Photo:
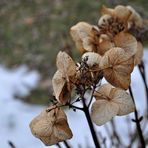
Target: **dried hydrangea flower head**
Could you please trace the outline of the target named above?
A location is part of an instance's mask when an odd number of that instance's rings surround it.
[[[126,115],[134,111],[135,109],[135,107],[132,99],[130,95],[125,91],[119,88],[115,88],[113,87],[109,84],[103,84],[99,89],[94,95],[96,99],[96,101],[92,104],[91,113],[91,117],[94,123],[100,126],[111,120],[114,116],[118,115],[119,116]]]
[[[43,110],[40,114],[31,121],[30,125],[31,131],[33,135],[41,140],[46,146],[50,146],[62,141],[72,138],[72,133],[68,125],[67,120],[66,114],[64,112],[61,108],[57,108],[54,106],[50,106],[51,110],[48,108],[49,111],[46,110],[48,109]]]
[[[57,66],[58,70],[57,71],[54,75],[52,81],[53,88],[55,97],[56,97],[57,101],[63,104],[65,104],[69,101],[71,97],[71,93],[73,86],[72,80],[73,82],[75,79],[76,70],[76,66],[74,61],[72,59],[66,52],[62,52],[60,51],[57,56]]]
[[[127,29],[127,21],[131,13],[130,10],[129,11],[126,7],[119,5],[117,6],[113,9],[108,8],[104,6],[102,7],[101,12],[102,15],[98,22],[99,29],[100,29],[102,33],[105,33],[112,37],[113,36],[114,36],[118,33],[122,31],[128,30]]]
[[[143,21],[140,15],[130,6],[125,6],[119,5],[114,8],[115,9],[108,8],[105,6],[102,7],[101,12],[102,16],[99,20],[98,23],[99,27],[102,31],[103,32],[107,32],[109,34],[114,36],[116,34],[122,31],[125,31],[129,29],[134,26],[135,27],[142,27]]]
[[[101,33],[100,29],[95,26],[88,24],[84,22],[81,22],[72,27],[71,28],[70,32],[72,37],[76,44],[78,49],[83,53],[84,52],[95,52],[101,54],[99,55],[104,55],[106,51],[107,51],[114,47],[118,47],[123,48],[126,52],[128,54],[131,56],[135,55],[137,51],[137,41],[135,37],[129,33],[123,31],[119,32],[112,36],[110,36],[108,35],[108,31]]]

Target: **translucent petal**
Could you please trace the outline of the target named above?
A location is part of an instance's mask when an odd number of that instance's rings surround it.
[[[92,120],[95,124],[99,125],[99,126],[104,124],[109,121],[115,116],[117,115],[119,108],[117,104],[115,103],[110,102],[112,101],[102,100],[98,100],[94,102],[91,109],[91,116]]]
[[[118,104],[119,108],[118,116],[119,114],[119,116],[126,115],[132,112],[134,112],[135,108],[135,106],[131,97],[127,92],[121,89],[117,88],[113,88],[111,92],[112,97],[113,97],[112,101]]]

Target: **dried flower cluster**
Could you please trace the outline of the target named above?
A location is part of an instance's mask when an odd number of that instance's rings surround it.
[[[102,15],[99,20],[97,25],[92,25],[85,22],[80,22],[74,26],[70,28],[70,33],[77,47],[82,54],[82,58],[81,62],[75,63],[71,57],[67,53],[59,51],[56,62],[57,66],[57,71],[54,75],[52,81],[53,86],[54,94],[56,100],[53,105],[46,109],[31,122],[30,127],[33,134],[38,138],[42,140],[45,145],[52,145],[57,143],[72,138],[72,133],[67,122],[67,118],[64,112],[61,108],[61,106],[68,106],[71,108],[76,108],[72,104],[78,101],[85,103],[86,99],[89,104],[85,104],[88,108],[91,107],[90,115],[93,122],[98,125],[103,125],[117,115],[119,116],[126,115],[134,111],[135,107],[131,96],[125,91],[129,88],[131,79],[131,74],[134,68],[134,66],[140,63],[143,53],[143,47],[141,43],[132,35],[127,31],[133,26],[138,28],[142,27],[143,20],[140,16],[132,7],[128,6],[123,6],[119,5],[112,9],[103,6],[101,10]],[[92,92],[92,96],[90,100],[84,97],[85,93],[89,90],[93,91]],[[73,89],[77,95],[77,99],[73,100],[71,98]],[[101,85],[101,81],[103,77],[107,80],[108,84]],[[92,103],[93,98],[94,102]]]

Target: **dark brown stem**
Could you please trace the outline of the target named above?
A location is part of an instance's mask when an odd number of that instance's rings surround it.
[[[60,144],[58,143],[55,145],[59,148],[62,148]]]
[[[75,109],[77,109],[83,111],[83,108],[77,106],[71,105],[73,104],[68,104],[69,107]]]
[[[95,85],[93,88],[91,97],[89,102],[88,107],[89,108],[93,99],[93,95],[96,87]]]
[[[68,142],[67,141],[63,141],[64,144],[66,148],[71,148]]]
[[[148,115],[148,88],[146,80],[145,69],[144,63],[145,62],[141,61],[141,64],[138,65],[139,70],[143,80],[145,88],[146,95],[147,105],[147,117]]]
[[[84,112],[89,126],[93,139],[94,143],[96,148],[100,148],[100,144],[97,137],[93,124],[90,116],[88,108],[85,102],[85,98],[82,99]]]
[[[136,124],[139,137],[141,143],[141,147],[144,148],[145,148],[146,145],[145,142],[142,131],[139,118],[138,117],[138,111],[137,111],[135,102],[134,98],[131,87],[129,87],[129,91],[133,101],[135,105],[135,109],[134,113],[135,117],[134,121]]]

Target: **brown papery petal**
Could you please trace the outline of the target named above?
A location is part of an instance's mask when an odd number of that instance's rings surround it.
[[[67,103],[67,102],[70,98],[70,90],[68,90],[67,82],[68,83],[67,81],[66,83],[66,77],[65,79],[62,72],[58,70],[54,75],[52,79],[52,84],[55,97],[56,97],[57,101],[63,104]]]
[[[100,26],[104,28],[104,27],[109,25],[108,20],[112,18],[112,16],[107,14],[106,14],[102,16],[101,16],[99,20],[98,21],[98,26]]]
[[[83,53],[85,50],[85,48],[83,46],[83,40],[88,37],[93,37],[92,30],[93,26],[85,22],[80,22],[78,23],[72,27],[71,27],[70,31],[70,35],[71,35],[73,39],[76,44],[77,48]]]
[[[134,57],[134,61],[135,65],[140,64],[143,56],[143,44],[142,46],[141,42],[137,42],[137,51]]]
[[[128,88],[130,84],[130,75],[133,70],[134,66],[134,60],[132,56],[130,59],[123,49],[119,48],[113,48],[111,49],[105,53],[105,55],[101,58],[100,67],[101,68],[103,69],[104,76],[106,80],[114,86],[119,87],[124,89],[128,89]]]
[[[83,46],[86,52],[87,51],[94,51],[96,47],[95,46],[93,42],[94,42],[94,39],[91,37],[87,37],[83,39]]]
[[[101,36],[100,37],[99,42],[99,46],[97,51],[100,55],[104,55],[104,53],[115,46],[113,42],[110,42],[112,41],[103,35]]]
[[[34,135],[39,138],[39,137],[46,136],[50,136],[53,130],[52,128],[54,124],[54,122],[62,119],[67,120],[67,118],[64,112],[64,111],[59,108],[55,108],[55,105],[51,106],[50,105],[51,110],[49,111],[46,110],[50,108],[49,107],[43,110],[40,114],[31,121],[30,126],[31,130],[33,134]]]
[[[46,112],[46,110],[43,110],[39,115],[32,120],[29,126],[30,126],[31,131],[34,136],[40,138],[42,136],[50,136],[52,132],[52,129],[53,123],[55,119],[56,118],[52,118],[52,115],[55,113],[52,111],[49,113]]]
[[[116,6],[114,10],[115,12],[116,17],[120,19],[121,21],[126,22],[130,16],[131,15],[131,11],[124,6],[120,5],[119,5],[117,6]]]
[[[54,133],[55,137],[56,137],[61,141],[62,141],[72,138],[73,135],[71,131],[67,122],[67,120],[60,120],[56,122],[54,126]]]
[[[130,95],[125,91],[121,89],[117,88],[113,88],[111,92],[111,96],[113,97],[112,101],[118,104],[119,108],[118,116],[119,114],[119,116],[126,115],[132,112],[134,112],[135,108],[134,102],[133,101]]]
[[[69,76],[71,76],[75,75],[76,71],[76,67],[75,63],[72,59],[66,52],[62,52],[60,51],[57,56],[57,62],[56,60],[58,70],[60,70],[63,74],[63,76],[64,74],[67,80]]]
[[[111,120],[113,117],[117,115],[119,108],[117,104],[110,101],[104,100],[99,100],[95,101],[92,105],[91,110],[91,118],[94,123],[100,126]]]
[[[122,32],[119,33],[115,36],[114,41],[116,47],[119,47],[124,49],[126,53],[124,53],[130,57],[134,55],[135,53],[136,55],[137,47],[137,42],[136,38],[132,35],[128,33]]]
[[[98,100],[107,99],[105,100],[111,99],[110,96],[110,92],[113,87],[112,85],[108,84],[105,84],[101,85],[99,89],[94,93],[94,97]]]
[[[53,145],[64,140],[70,139],[72,137],[72,133],[68,125],[67,120],[66,114],[64,112],[61,108],[53,108],[51,111],[47,112],[46,109],[39,115],[34,119],[33,120],[30,125],[31,130],[34,135],[35,136],[41,140],[47,146]]]
[[[130,6],[127,6],[127,10],[128,8],[130,12],[131,10],[131,14],[128,20],[129,22],[130,23],[136,26],[137,27],[142,27],[143,23],[143,21],[141,17],[135,10],[135,9]],[[130,25],[129,28],[131,27]]]

